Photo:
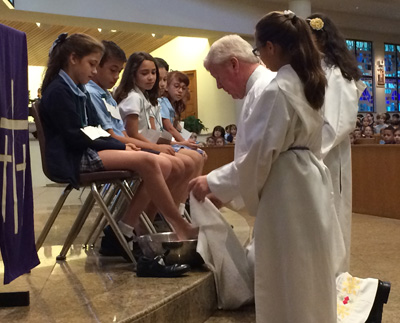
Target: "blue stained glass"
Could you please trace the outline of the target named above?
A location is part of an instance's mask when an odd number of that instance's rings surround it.
[[[399,111],[400,102],[399,101],[399,92],[400,80],[399,82],[400,74],[400,45],[390,44],[384,44],[385,50],[385,73],[386,77],[385,82],[385,100],[386,110],[391,112],[394,111]]]
[[[398,104],[398,83],[396,79],[394,78],[386,78],[385,81],[385,97],[386,111],[390,112],[395,111]]]
[[[372,78],[364,78],[363,76],[362,80],[366,85],[367,86],[363,93],[362,94],[359,101],[359,111],[362,112],[373,112],[374,104],[373,92],[372,83]]]
[[[395,52],[395,46],[392,44],[386,44],[384,45],[385,49],[385,52]]]
[[[385,49],[389,49],[392,48],[393,50],[394,51],[385,50],[385,56],[384,54],[385,60],[385,76],[388,77],[396,77],[397,72],[396,69],[396,53],[394,50],[394,46],[388,46],[386,43],[385,45]]]
[[[374,112],[374,106],[373,83],[374,83],[373,76],[373,69],[372,42],[351,40],[346,40],[346,44],[348,49],[353,52],[358,63],[358,67],[363,75],[362,79],[367,86],[362,95],[359,101],[359,112]]]
[[[399,97],[400,81],[398,78],[397,83],[397,110],[395,111],[400,111],[400,106]]]
[[[397,49],[396,54],[396,66],[395,70],[397,70],[397,77],[400,77],[400,67],[399,69],[400,65],[400,46],[396,46]]]
[[[350,40],[346,40],[346,42],[347,46],[350,51],[354,51],[354,41]]]

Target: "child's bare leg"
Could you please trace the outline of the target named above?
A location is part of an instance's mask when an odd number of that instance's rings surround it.
[[[168,220],[174,228],[179,238],[184,239],[192,238],[196,236],[196,229],[183,219],[180,214],[169,191],[168,187],[164,179],[164,172],[168,172],[166,164],[162,159],[157,160],[157,156],[145,152],[141,152],[116,150],[106,150],[98,152],[106,170],[124,169],[138,172],[143,181],[142,185],[148,195],[154,197],[152,200],[157,207]],[[137,213],[141,213],[143,209],[137,210],[131,203],[129,211],[124,220],[129,221],[133,221],[126,224],[137,221]]]
[[[178,155],[180,154],[188,156],[191,158],[195,166],[195,173],[192,178],[202,175],[202,173],[205,161],[205,157],[197,152],[198,151],[187,149],[181,149],[180,151],[179,149]]]

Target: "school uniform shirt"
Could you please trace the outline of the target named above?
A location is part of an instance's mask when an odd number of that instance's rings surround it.
[[[125,129],[126,127],[126,116],[133,114],[138,116],[138,129],[139,133],[146,129],[150,129],[149,117],[151,114],[151,105],[143,93],[139,88],[136,87],[130,91],[125,99],[122,100],[118,105],[121,116],[124,122]]]
[[[335,274],[337,270],[335,262],[344,252],[343,242],[331,195],[331,182],[326,168],[320,160],[323,119],[319,111],[313,110],[305,98],[301,81],[290,65],[286,65],[279,70],[276,76],[267,87],[261,90],[255,85],[255,93],[250,89],[245,99],[240,129],[236,140],[234,165],[231,180],[238,189],[250,214],[256,217],[254,228],[255,266],[255,297],[257,322],[321,322],[332,323],[336,322],[336,289]],[[207,177],[212,192],[219,198],[228,198],[218,185],[218,168]]]
[[[123,132],[125,129],[122,120],[114,118],[108,110],[103,100],[103,99],[112,106],[117,107],[117,103],[109,92],[109,91],[103,89],[97,84],[91,80],[85,86],[87,90],[90,94],[91,100],[96,110],[99,120],[101,127],[105,130],[112,129],[116,135],[124,136]]]
[[[79,188],[79,174],[80,162],[85,151],[89,148],[98,151],[108,149],[113,149],[124,150],[126,145],[113,138],[101,138],[94,140],[90,140],[80,129],[86,126],[97,126],[99,122],[96,112],[91,102],[90,97],[83,85],[76,85],[64,70],[60,70],[59,74],[55,78],[48,86],[45,90],[40,105],[40,114],[43,125],[46,142],[46,153],[45,160],[50,179],[57,182],[71,183],[74,188]]]
[[[167,97],[162,97],[158,99],[158,101],[161,107],[161,117],[164,119],[169,119],[172,125],[173,123],[174,125],[175,115],[175,110]]]
[[[357,119],[358,107],[358,102],[361,95],[365,88],[365,84],[361,80],[356,82],[347,80],[343,77],[339,68],[334,66],[327,66],[324,62],[322,65],[325,72],[328,84],[325,95],[325,102],[322,110],[325,118],[328,124],[324,124],[322,146],[322,151],[324,155],[324,162],[329,169],[333,186],[334,199],[336,212],[340,225],[345,245],[346,255],[344,262],[340,265],[338,274],[349,271],[350,263],[351,228],[352,208],[352,180],[351,157],[351,145],[349,137],[349,133],[353,131]],[[333,129],[333,136],[327,133]]]

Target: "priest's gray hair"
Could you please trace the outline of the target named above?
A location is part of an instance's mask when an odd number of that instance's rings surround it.
[[[210,48],[209,52],[204,60],[204,66],[208,71],[212,65],[222,65],[232,57],[236,57],[240,61],[245,61],[243,62],[258,64],[260,60],[252,52],[252,48],[250,44],[238,35],[227,35],[214,42]]]

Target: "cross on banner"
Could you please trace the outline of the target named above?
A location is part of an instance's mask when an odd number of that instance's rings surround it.
[[[28,113],[27,56],[26,36],[24,33],[0,24],[0,78],[0,196],[1,200],[0,235],[0,249],[4,264],[4,283],[8,284],[17,277],[28,272],[39,263],[35,245],[33,217],[33,198],[29,148]]]

